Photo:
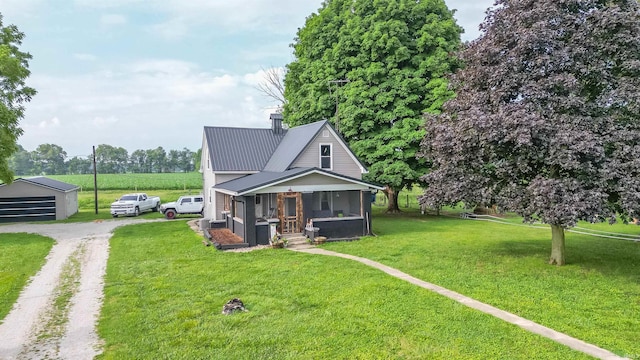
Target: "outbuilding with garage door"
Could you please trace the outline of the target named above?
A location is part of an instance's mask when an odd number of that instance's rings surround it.
[[[32,177],[28,178],[18,178],[10,184],[0,184],[0,223],[34,221],[63,220],[78,212],[78,186],[44,177]]]

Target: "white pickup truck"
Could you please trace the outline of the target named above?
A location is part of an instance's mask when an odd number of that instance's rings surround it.
[[[190,195],[188,196],[182,196],[175,202],[166,203],[161,205],[160,212],[164,214],[167,219],[173,219],[179,214],[198,214],[202,215],[203,209],[204,200],[203,195]]]
[[[138,216],[140,213],[148,211],[159,211],[161,202],[159,197],[153,197],[149,196],[145,193],[133,193],[131,194],[126,194],[122,196],[117,200],[111,204],[111,214],[113,217],[117,217],[121,215],[128,216]]]

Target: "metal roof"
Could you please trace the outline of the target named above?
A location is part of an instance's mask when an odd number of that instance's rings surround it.
[[[372,188],[382,190],[383,188],[377,185],[358,179],[353,178],[340,174],[313,167],[311,168],[295,168],[282,172],[262,172],[245,176],[240,178],[216,185],[213,189],[222,190],[239,195],[248,193],[256,189],[277,184],[292,178],[306,175],[311,173],[315,173],[345,180],[350,182],[368,186]]]
[[[239,128],[224,127],[205,127],[204,132],[211,160],[211,166],[213,171],[258,171],[262,170],[288,131],[286,130],[279,134],[274,133],[271,128],[265,129]]]
[[[49,188],[63,192],[67,192],[79,189],[79,186],[74,185],[63,182],[45,177],[39,176],[41,177],[19,178],[13,181],[18,182],[19,181],[29,183],[35,185]]]
[[[296,159],[313,140],[319,132],[329,121],[326,120],[316,122],[299,126],[289,129],[277,148],[263,169],[264,171],[279,172],[287,170],[293,163]]]
[[[352,153],[344,139],[336,132],[327,120],[323,120],[308,124],[297,126],[286,130],[277,128],[281,131],[276,131],[272,128],[263,129],[249,128],[217,127],[204,127],[204,134],[209,152],[212,171],[216,172],[239,171],[245,172],[250,171],[282,172],[288,170],[294,162],[324,127],[328,126],[341,142],[345,145],[355,161],[366,171],[364,164]],[[281,114],[272,114],[272,120],[282,118]]]

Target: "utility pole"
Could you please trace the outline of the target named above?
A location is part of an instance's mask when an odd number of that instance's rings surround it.
[[[93,157],[94,187],[94,194],[95,212],[96,216],[98,213],[98,195],[97,180],[97,176],[96,159],[95,146],[92,147],[93,151]]]
[[[349,82],[349,80],[347,79],[341,79],[339,80],[332,80],[328,81],[329,94],[332,95],[331,91],[331,87],[334,83],[336,86],[336,93],[335,91],[336,97],[336,101],[335,120],[335,127],[337,132],[340,133],[339,116],[339,108],[338,91],[339,85],[344,84]]]

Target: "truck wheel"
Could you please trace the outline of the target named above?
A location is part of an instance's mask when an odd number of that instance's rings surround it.
[[[134,215],[135,217],[139,216],[140,213],[139,208],[140,207],[136,207],[134,211]]]
[[[153,210],[155,212],[159,212],[160,208],[160,204],[159,203],[157,204],[156,205]]]
[[[169,209],[165,211],[165,217],[170,220],[175,219],[176,215],[176,214],[175,210],[171,209]]]
[[[119,216],[116,214],[111,215],[114,217],[112,218],[116,218]]]

